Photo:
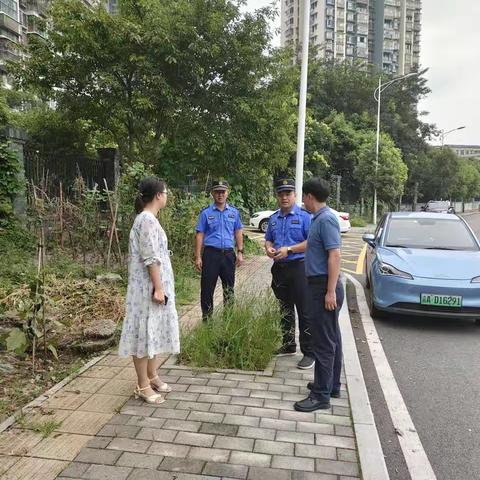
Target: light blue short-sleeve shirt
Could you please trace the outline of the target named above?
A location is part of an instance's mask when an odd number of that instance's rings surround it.
[[[309,231],[307,242],[307,249],[305,257],[305,268],[307,277],[323,275],[328,275],[328,264],[329,250],[337,249],[341,248],[341,241],[340,226],[337,217],[328,207],[324,207],[314,214]]]
[[[235,231],[243,229],[239,211],[234,207],[227,203],[223,211],[218,209],[214,204],[212,204],[200,213],[195,231],[204,233],[204,246],[214,247],[220,249],[227,249],[234,248],[235,244]]]
[[[283,246],[288,247],[298,244],[306,240],[308,236],[308,232],[311,222],[311,214],[295,205],[289,213],[285,214],[279,209],[270,217],[268,227],[265,236],[265,240],[273,243],[273,248],[278,249]],[[275,261],[279,263],[284,263],[305,258],[303,253],[292,253],[285,259]]]

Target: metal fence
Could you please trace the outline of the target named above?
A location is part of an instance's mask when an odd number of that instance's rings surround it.
[[[81,177],[85,183],[87,188],[93,189],[97,184],[101,190],[104,188],[104,179],[106,179],[109,189],[114,189],[116,181],[115,154],[109,151],[102,151],[97,158],[68,154],[51,156],[42,155],[38,152],[25,146],[23,151],[25,175],[26,180],[42,186],[50,195],[58,195],[59,187],[61,181],[66,196],[70,196],[76,178]]]

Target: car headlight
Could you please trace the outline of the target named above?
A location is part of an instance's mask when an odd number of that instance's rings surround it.
[[[480,276],[476,276],[478,277],[474,277],[471,281],[471,283],[480,283]]]
[[[253,218],[257,218],[259,215],[259,213],[255,213],[251,216],[252,220]]]
[[[380,274],[388,276],[395,276],[411,280],[413,280],[413,276],[410,274],[406,272],[400,270],[389,264],[382,262],[381,261],[378,265]]]

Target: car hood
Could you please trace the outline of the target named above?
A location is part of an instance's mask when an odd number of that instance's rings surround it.
[[[437,250],[403,248],[381,247],[378,250],[378,259],[391,265],[416,277],[458,280],[469,280],[480,275],[480,251],[459,251]]]

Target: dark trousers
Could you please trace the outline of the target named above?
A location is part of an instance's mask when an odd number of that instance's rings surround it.
[[[339,312],[344,300],[344,291],[343,286],[339,281],[336,288],[337,308],[333,311],[325,310],[325,296],[327,292],[327,276],[308,280],[308,289],[312,310],[311,327],[313,351],[315,362],[313,387],[310,394],[318,400],[329,401],[331,392],[338,392],[341,386],[340,379],[342,364],[342,345],[341,334],[338,322]]]
[[[202,257],[201,292],[201,302],[202,314],[204,321],[212,313],[213,307],[213,297],[218,277],[221,278],[223,288],[224,304],[228,302],[233,297],[234,291],[235,274],[236,256],[233,249],[222,250],[211,247],[205,247]]]
[[[307,290],[307,284],[305,274],[305,267],[303,261],[290,261],[292,262],[274,263],[271,270],[272,276],[272,288],[276,297],[280,302],[283,314],[282,319],[283,345],[286,346],[296,347],[295,334],[295,306],[297,310],[299,321],[299,339],[301,352],[305,355],[313,358],[312,347],[312,339],[310,329],[310,321]]]

